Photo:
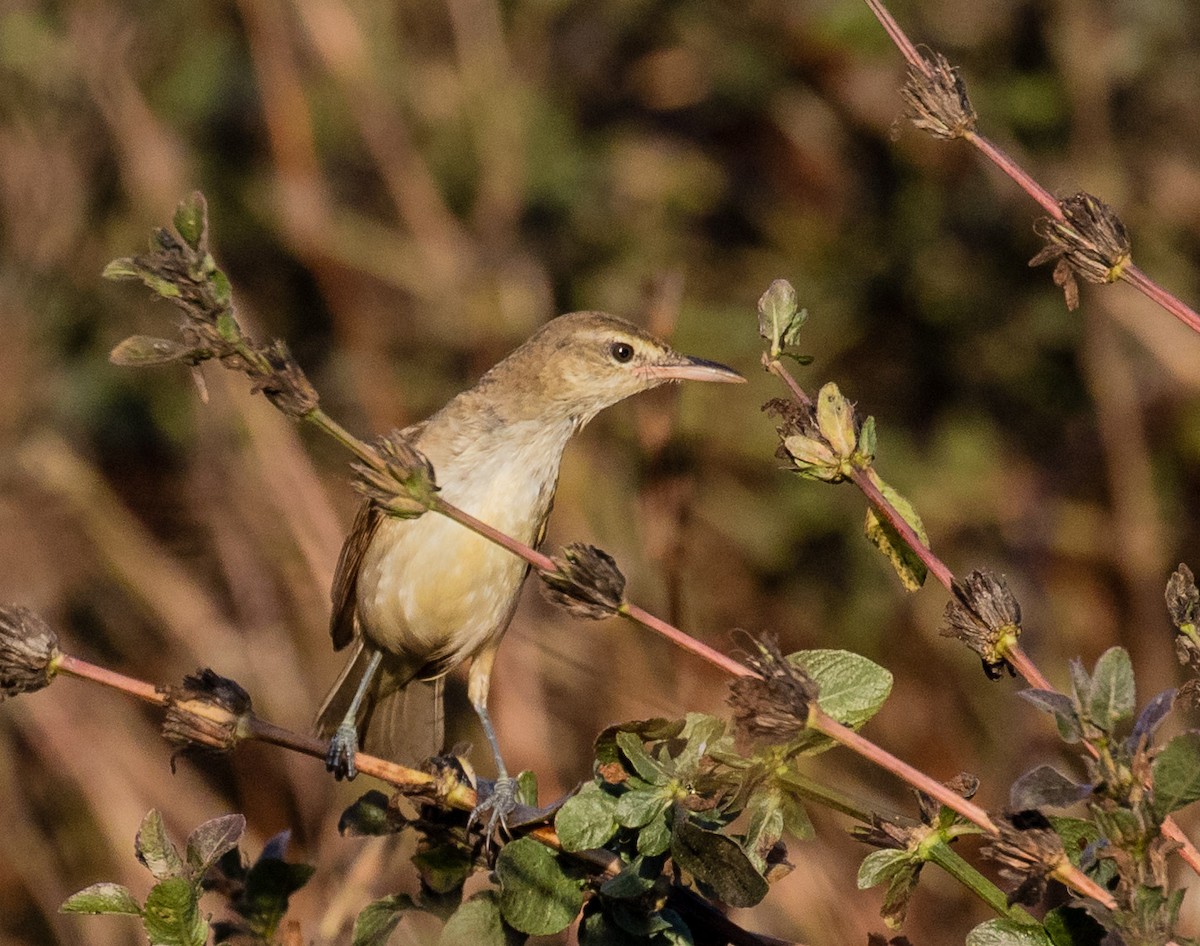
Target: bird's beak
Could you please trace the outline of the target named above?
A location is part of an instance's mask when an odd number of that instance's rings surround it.
[[[715,362],[689,356],[678,355],[669,361],[638,366],[635,371],[647,379],[657,381],[681,381],[685,380],[710,382],[745,383],[746,379],[736,371],[726,366]]]

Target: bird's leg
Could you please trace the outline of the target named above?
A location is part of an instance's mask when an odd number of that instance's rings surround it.
[[[357,717],[361,706],[378,670],[383,656],[381,650],[373,650],[345,715],[331,739],[326,757],[326,767],[339,780],[343,779],[352,780],[357,774],[354,758],[358,747]]]
[[[491,671],[497,648],[494,644],[476,656],[472,662],[468,676],[468,696],[480,720],[493,752],[498,774],[491,794],[476,806],[469,819],[468,830],[484,812],[489,812],[486,834],[489,843],[497,827],[507,830],[507,817],[516,807],[516,780],[509,777],[487,707]]]

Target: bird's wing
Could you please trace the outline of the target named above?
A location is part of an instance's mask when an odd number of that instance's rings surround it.
[[[348,645],[355,637],[355,618],[357,598],[357,580],[365,553],[383,516],[383,512],[373,503],[369,501],[362,504],[356,516],[350,533],[344,543],[338,561],[331,593],[332,603],[330,631],[335,649],[339,650]]]

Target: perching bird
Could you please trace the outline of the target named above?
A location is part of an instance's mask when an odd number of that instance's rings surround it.
[[[430,512],[413,519],[392,518],[369,500],[360,510],[340,555],[332,591],[331,635],[337,650],[353,644],[353,654],[319,714],[318,734],[332,738],[326,764],[339,777],[355,777],[354,753],[360,738],[365,752],[411,763],[443,750],[442,680],[447,672],[469,660],[468,693],[494,753],[499,777],[497,794],[511,787],[486,707],[492,666],[501,639],[513,615],[528,566],[522,559],[444,516]],[[584,312],[554,318],[479,380],[428,419],[401,432],[431,462],[441,498],[524,543],[538,544],[554,498],[562,453],[569,438],[601,410],[633,394],[676,380],[740,382],[746,379],[725,366],[679,354],[640,328],[608,314]]]

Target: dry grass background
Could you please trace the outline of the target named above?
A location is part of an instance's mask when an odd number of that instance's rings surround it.
[[[680,390],[625,405],[599,418],[568,452],[549,541],[591,540],[617,556],[637,600],[723,648],[733,627],[778,631],[787,647],[846,647],[871,655],[897,674],[896,694],[869,732],[892,751],[943,778],[965,768],[982,776],[981,802],[1000,808],[1016,774],[1059,753],[1048,722],[1013,696],[1014,682],[985,683],[974,658],[936,636],[944,594],[936,585],[909,597],[861,537],[862,502],[853,492],[794,481],[776,469],[772,427],[757,407],[777,390],[758,370],[753,304],[772,277],[790,277],[810,311],[808,387],[832,379],[880,423],[880,469],[922,511],[936,550],[959,573],[987,564],[1007,574],[1026,610],[1028,648],[1054,681],[1066,681],[1065,659],[1122,643],[1133,652],[1143,699],[1176,680],[1161,588],[1178,560],[1200,566],[1200,341],[1126,287],[1085,288],[1081,312],[1067,314],[1047,272],[1024,267],[1036,250],[1032,203],[967,151],[897,128],[902,62],[857,0],[587,0],[397,0],[198,0],[192,3],[0,0],[0,598],[40,609],[76,653],[161,683],[207,664],[244,684],[268,719],[303,730],[338,666],[325,636],[329,575],[354,506],[343,457],[213,370],[204,406],[182,369],[135,373],[106,363],[109,347],[133,332],[161,333],[173,313],[133,286],[101,284],[103,264],[137,249],[192,188],[208,194],[218,256],[256,333],[287,337],[335,416],[363,436],[420,419],[557,312],[593,307],[635,316],[692,352],[737,365],[752,381],[738,391]],[[336,816],[356,791],[334,785],[315,762],[253,745],[229,759],[182,760],[173,776],[152,712],[67,679],[45,692],[0,706],[0,944],[137,942],[133,923],[56,915],[66,895],[100,878],[147,889],[131,843],[142,814],[157,806],[177,834],[228,810],[248,815],[250,850],[283,828],[319,873],[293,906],[307,942],[348,941],[343,924],[366,899],[409,883],[401,855],[335,835]],[[984,128],[1055,192],[1095,191],[1123,213],[1141,266],[1193,304],[1200,296],[1199,8],[1190,0],[1053,0],[975,4],[935,0],[896,7],[906,29],[962,65]],[[499,659],[493,705],[510,766],[536,769],[548,798],[588,775],[590,737],[613,720],[723,707],[724,680],[632,627],[574,622],[528,593]],[[791,847],[797,870],[743,921],[752,928],[816,944],[861,943],[878,922],[879,892],[853,890],[859,847],[826,815],[815,840]],[[986,912],[931,868],[913,907],[909,935],[919,944],[954,944]],[[831,753],[818,769],[834,783],[904,806],[903,786]],[[459,713],[457,737],[479,741],[469,713]]]

